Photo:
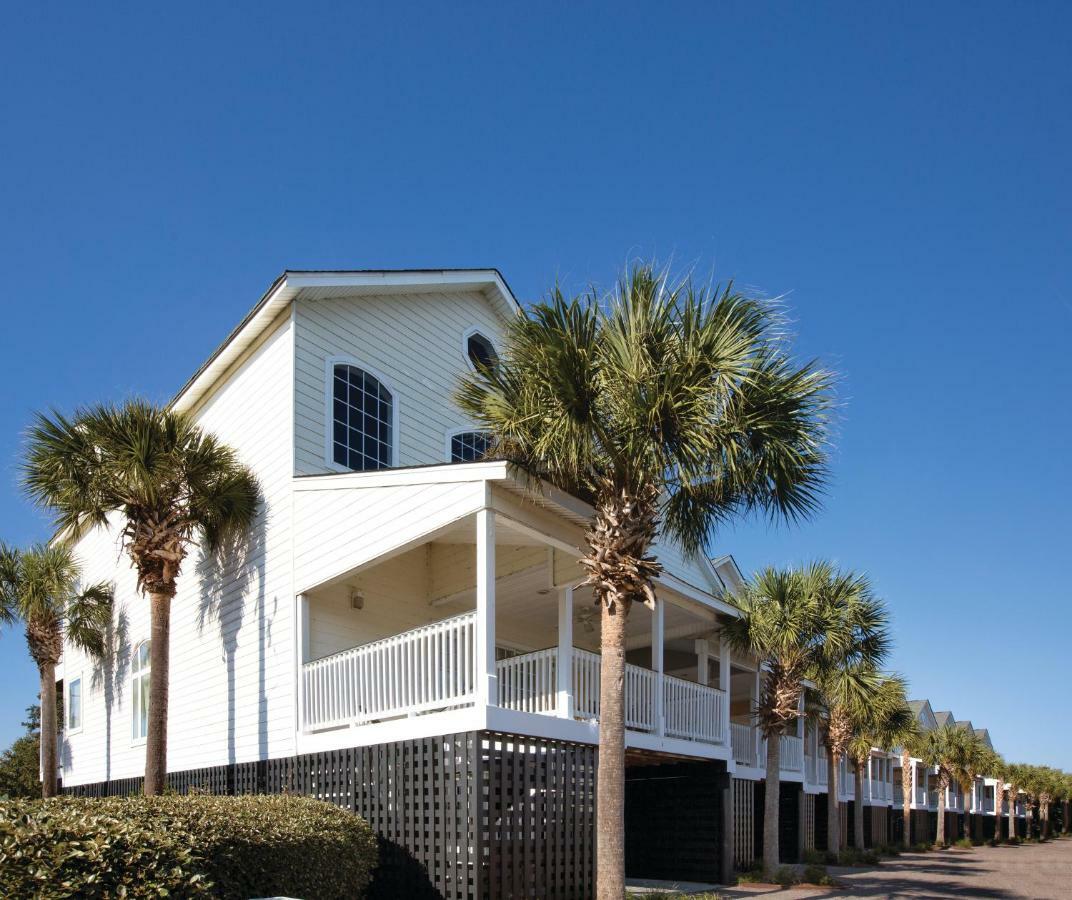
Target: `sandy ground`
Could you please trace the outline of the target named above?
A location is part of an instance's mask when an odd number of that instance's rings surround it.
[[[847,869],[830,867],[829,872],[846,886],[840,890],[794,889],[782,890],[769,887],[714,888],[721,897],[738,898],[763,896],[780,900],[817,900],[840,897],[903,898],[977,898],[981,900],[1011,898],[1037,900],[1072,900],[1072,840],[1062,839],[1044,844],[1007,847],[980,847],[969,850],[949,850],[922,854],[908,853],[884,861],[878,867]]]

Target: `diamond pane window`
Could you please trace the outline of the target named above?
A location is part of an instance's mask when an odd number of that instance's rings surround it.
[[[333,389],[333,459],[335,463],[356,471],[379,470],[391,465],[393,401],[391,394],[375,377],[354,366],[341,364],[334,366]]]

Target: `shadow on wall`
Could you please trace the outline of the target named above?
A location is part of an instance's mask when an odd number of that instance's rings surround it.
[[[131,649],[128,638],[128,620],[125,606],[117,606],[105,632],[103,654],[95,660],[90,680],[94,690],[103,689],[105,704],[105,780],[111,780],[113,714],[116,704],[121,700],[131,665]]]
[[[278,597],[267,598],[265,587],[265,534],[269,511],[264,501],[248,533],[232,540],[211,553],[202,551],[196,565],[201,592],[197,621],[199,633],[214,622],[219,634],[226,664],[227,688],[227,763],[235,763],[237,756],[237,725],[236,716],[238,693],[236,662],[240,633],[248,634],[251,627],[255,627],[257,644],[257,691],[256,695],[258,759],[266,759],[268,753],[266,679],[266,651],[271,642],[271,625],[278,608]]]

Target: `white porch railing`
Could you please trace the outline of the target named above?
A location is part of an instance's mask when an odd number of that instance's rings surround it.
[[[557,649],[546,649],[497,661],[496,668],[498,687],[498,705],[508,708],[533,713],[553,713],[557,707]]]
[[[725,739],[723,728],[723,707],[726,697],[723,691],[672,676],[664,676],[663,682],[665,731],[667,735],[710,743],[723,743]]]
[[[756,766],[756,739],[755,730],[749,725],[731,722],[730,728],[733,757],[736,762],[745,765]]]
[[[779,767],[781,771],[803,771],[804,762],[803,745],[803,740],[797,736],[781,735],[780,740],[780,748]],[[757,765],[761,768],[766,766],[767,752],[766,739],[761,738]]]
[[[313,730],[365,723],[470,704],[475,701],[475,611],[303,664],[301,682],[304,729]],[[725,743],[726,694],[719,690],[633,665],[625,666],[625,724],[627,729],[716,744]],[[498,706],[534,714],[559,714],[558,647],[508,657],[495,662]],[[571,685],[576,719],[599,720],[600,655],[573,647],[571,655]],[[656,701],[661,690],[662,722],[657,722],[660,705]]]
[[[916,787],[914,793],[914,801],[917,806],[925,806],[927,803],[927,798],[926,791],[924,788]]]
[[[302,666],[301,682],[304,728],[315,729],[362,723],[469,704],[475,699],[474,649],[476,612],[470,612],[329,656]]]

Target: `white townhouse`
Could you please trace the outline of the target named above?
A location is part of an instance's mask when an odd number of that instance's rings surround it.
[[[954,839],[961,836],[989,839],[993,837],[995,828],[1003,828],[1003,809],[1007,814],[1007,803],[995,810],[996,779],[980,776],[967,796],[959,784],[953,784],[945,791],[946,833]],[[938,799],[937,768],[925,766],[920,759],[911,756],[911,821],[913,842],[932,842],[936,834]],[[965,729],[974,733],[993,749],[988,729],[976,729],[969,720],[956,720],[950,711],[934,711],[928,700],[922,699],[909,702],[921,728],[925,731],[948,725]],[[903,805],[901,782],[901,756],[899,750],[894,756],[894,782],[897,786],[892,806],[898,811],[894,828],[900,828]],[[1022,802],[1017,801],[1016,816],[1023,818],[1025,814]]]
[[[225,792],[296,790],[329,800],[364,814],[384,841],[380,886],[398,896],[427,891],[446,898],[584,897],[593,893],[594,781],[599,711],[599,615],[577,562],[591,511],[585,504],[483,455],[489,441],[452,402],[457,377],[476,362],[493,360],[518,303],[497,270],[286,271],[178,393],[171,404],[236,449],[261,483],[263,507],[248,539],[220,560],[194,553],[184,565],[172,611],[168,768],[171,786]],[[719,630],[737,612],[724,598],[742,582],[732,558],[689,559],[672,543],[663,542],[656,609],[636,608],[629,624],[627,678],[627,869],[632,876],[726,880],[736,853],[735,810],[751,818],[764,754],[749,715],[762,678],[753,660],[732,657]],[[108,652],[100,661],[67,646],[58,674],[67,709],[60,747],[62,786],[90,796],[131,792],[141,787],[149,696],[149,609],[113,528],[91,532],[77,545],[87,581],[113,580],[117,604]],[[790,799],[809,778],[803,729],[782,739]],[[801,839],[791,833],[782,852],[794,859]],[[752,835],[741,852],[760,852]]]

